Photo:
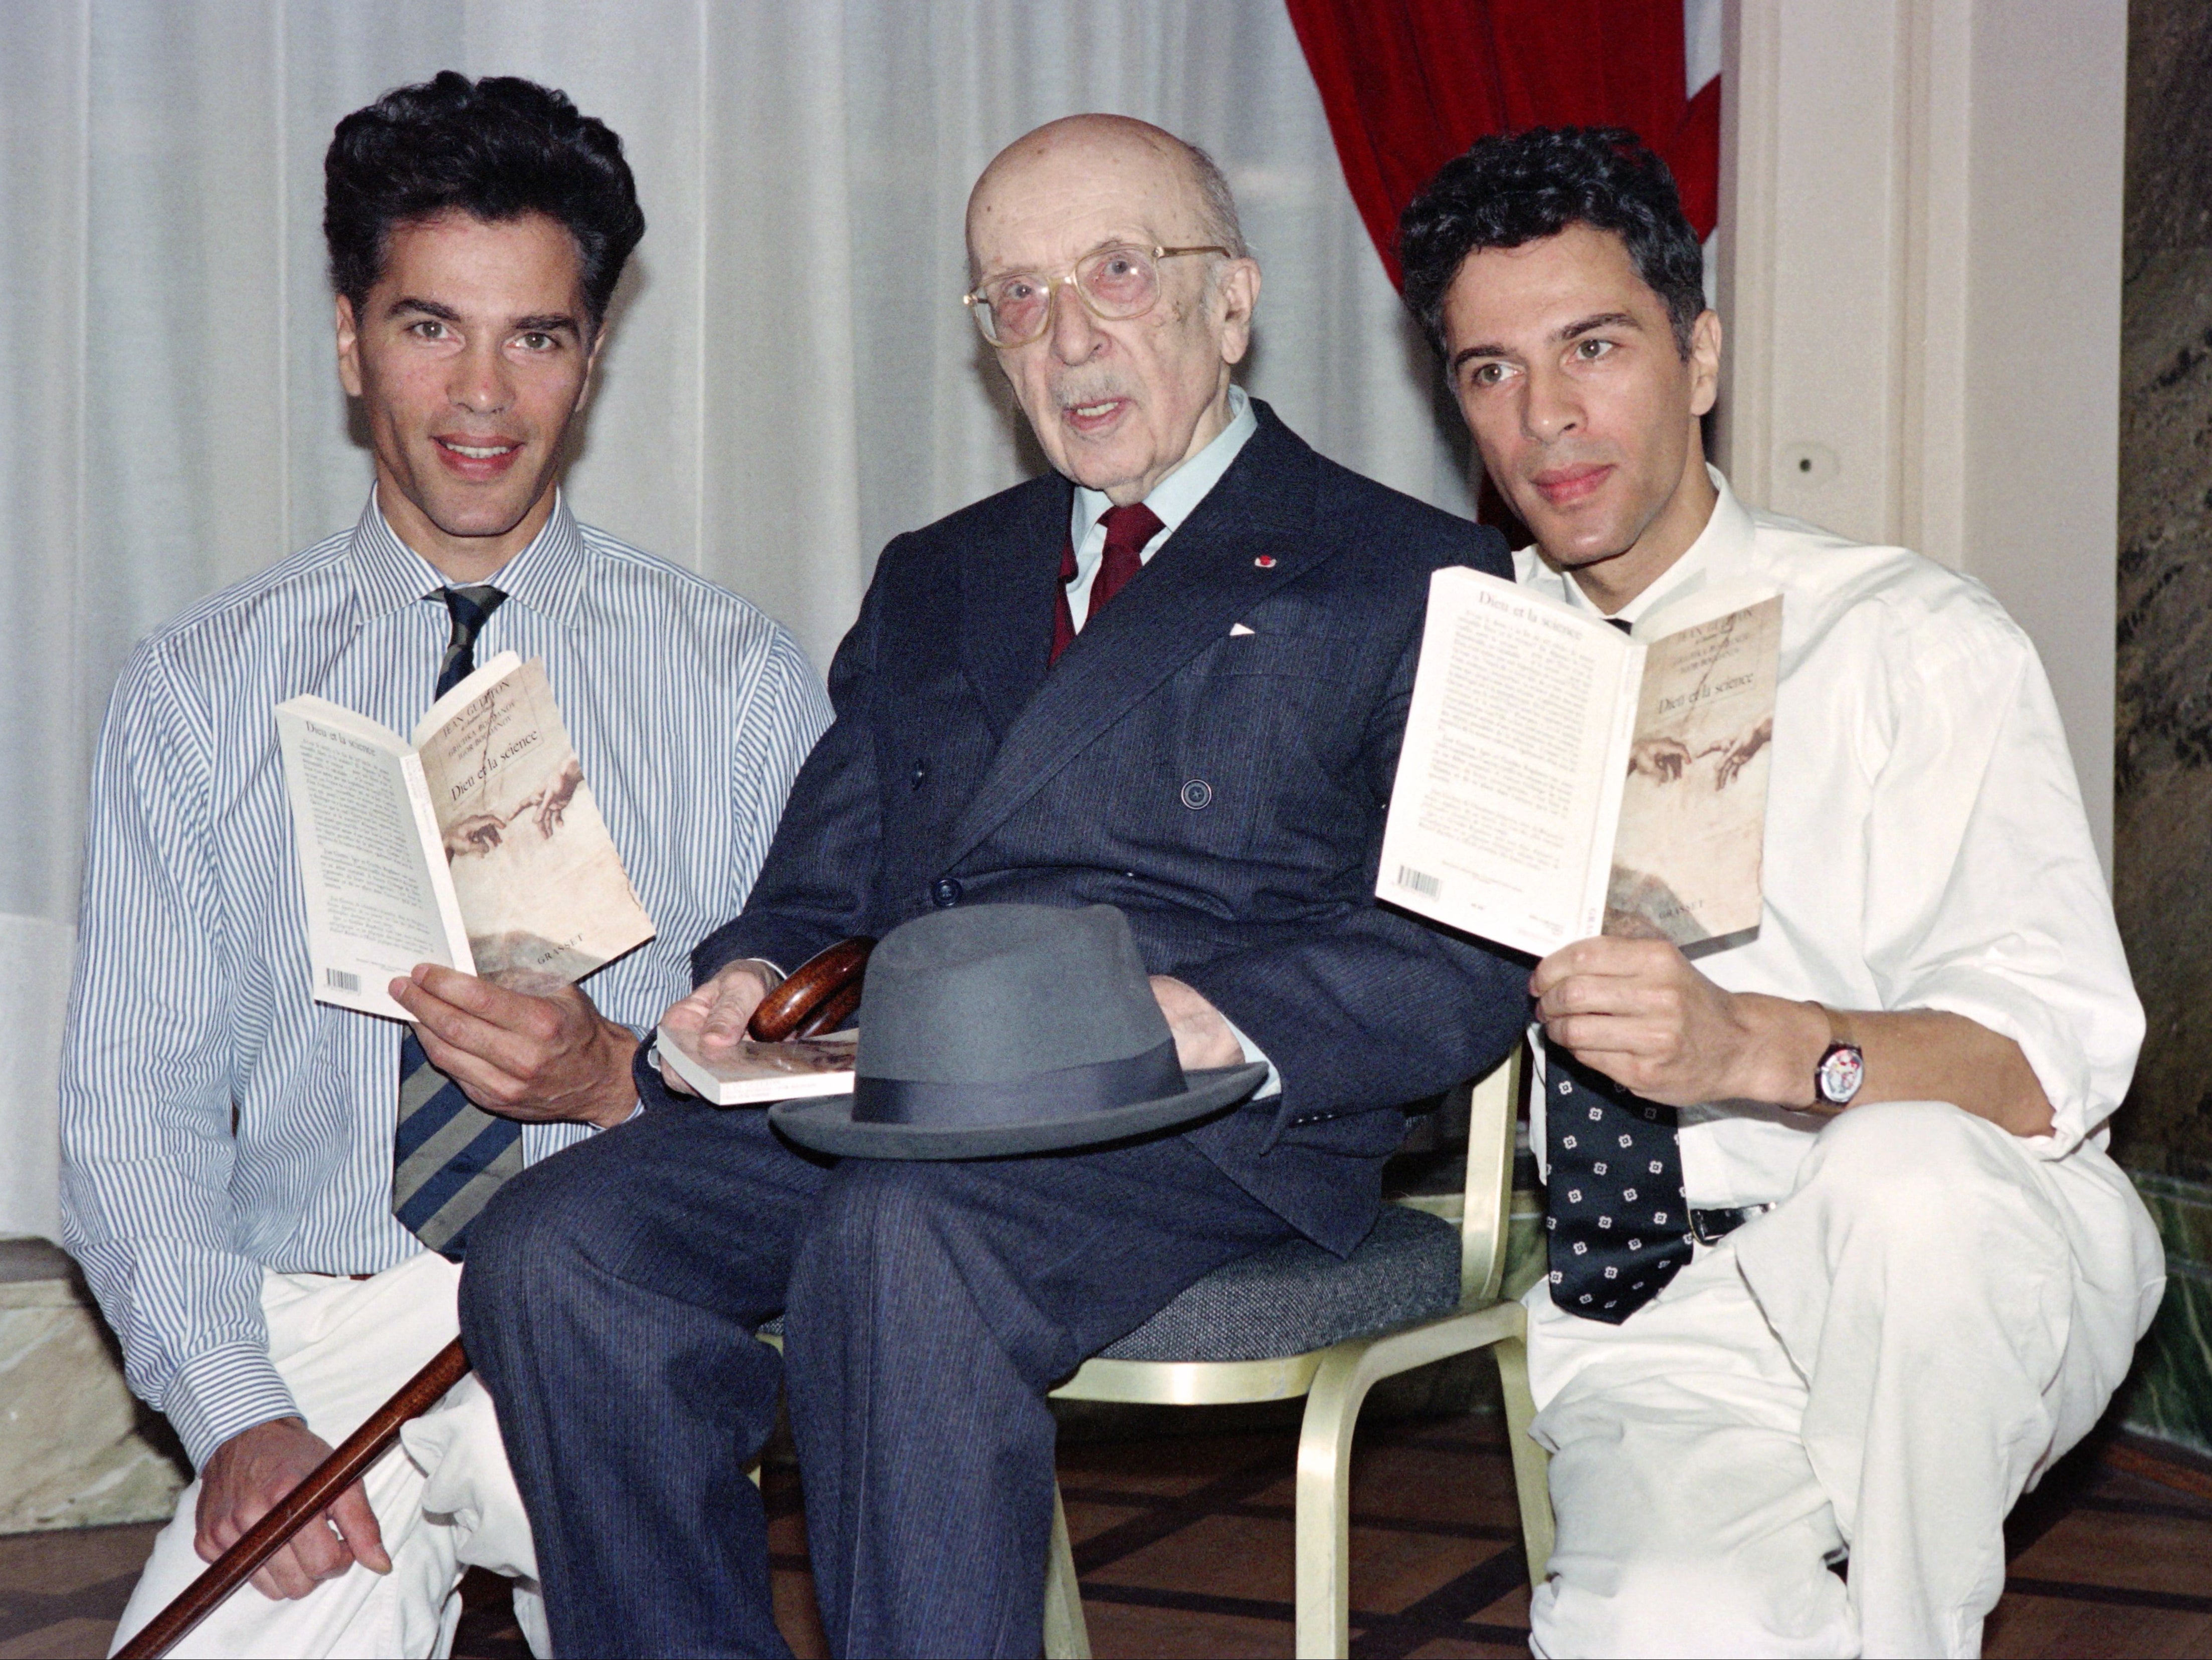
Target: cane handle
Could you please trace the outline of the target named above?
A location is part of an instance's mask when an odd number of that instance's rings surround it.
[[[748,1036],[761,1042],[781,1042],[792,1037],[811,1037],[835,1029],[857,1008],[866,964],[876,941],[857,936],[837,942],[807,960],[769,993],[757,1007],[747,1029]]]

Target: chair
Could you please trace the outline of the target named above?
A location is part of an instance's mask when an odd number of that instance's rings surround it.
[[[1296,1652],[1301,1657],[1346,1656],[1349,1645],[1349,1462],[1357,1416],[1367,1392],[1382,1379],[1449,1357],[1489,1347],[1499,1370],[1526,1554],[1533,1583],[1541,1583],[1553,1541],[1545,1452],[1527,1433],[1534,1412],[1528,1380],[1522,1308],[1499,1297],[1505,1265],[1516,1119],[1523,1068],[1519,1051],[1473,1085],[1466,1182],[1455,1231],[1449,1201],[1387,1206],[1370,1237],[1345,1261],[1304,1241],[1291,1241],[1217,1271],[1188,1289],[1145,1325],[1085,1363],[1054,1395],[1069,1400],[1192,1406],[1306,1398],[1296,1472]],[[1088,1660],[1090,1648],[1064,1511],[1057,1492],[1047,1575],[1043,1652],[1053,1660]]]

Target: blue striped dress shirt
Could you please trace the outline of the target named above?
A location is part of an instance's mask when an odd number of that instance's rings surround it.
[[[170,1418],[196,1465],[237,1432],[295,1409],[267,1353],[262,1272],[380,1272],[423,1249],[390,1211],[400,1025],[313,1002],[305,915],[272,710],[283,699],[314,692],[406,734],[427,708],[450,627],[439,573],[392,532],[373,496],[356,526],[205,600],[139,644],[118,678],[94,765],[77,957],[61,1072],[64,1234],[121,1343],[132,1389]],[[585,982],[603,1013],[642,1033],[691,986],[687,953],[701,937],[743,908],[797,769],[830,718],[827,701],[803,653],[781,626],[726,590],[576,522],[558,500],[545,529],[492,580],[508,594],[478,641],[479,661],[504,648],[543,660],[597,802],[658,937]],[[525,1157],[541,1159],[591,1132],[566,1122],[525,1128]]]

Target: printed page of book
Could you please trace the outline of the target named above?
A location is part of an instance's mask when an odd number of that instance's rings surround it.
[[[587,785],[539,660],[523,664],[512,652],[500,654],[434,704],[413,734],[477,974],[525,992],[577,981],[651,938],[656,930],[636,897]]]
[[[770,1043],[747,1039],[732,1055],[710,1060],[701,1054],[690,1040],[662,1026],[656,1032],[656,1043],[672,1069],[703,1099],[716,1105],[762,1105],[780,1101],[849,1093],[854,1086],[857,1032],[835,1033],[818,1038]]]
[[[474,965],[445,864],[434,856],[440,836],[418,760],[398,737],[374,721],[319,697],[303,695],[277,706],[275,714],[295,832],[316,1000],[401,1020],[410,1018],[386,991],[389,982],[427,961],[473,972]]]
[[[1460,567],[1433,575],[1418,675],[1389,814],[1376,889],[1377,897],[1497,943],[1539,956],[1600,931],[1617,807],[1642,647],[1606,623],[1510,582]]]
[[[1603,931],[1613,935],[1666,938],[1681,947],[1717,949],[1748,936],[1760,924],[1765,797],[1771,760],[1782,599],[1769,591],[1715,616],[1688,623],[1684,611],[1645,619],[1671,631],[1649,642],[1613,852]],[[1700,596],[1699,611],[1714,611],[1740,594]]]

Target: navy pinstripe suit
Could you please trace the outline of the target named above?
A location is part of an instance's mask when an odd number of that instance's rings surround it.
[[[1120,906],[1151,969],[1191,983],[1261,1048],[1281,1072],[1283,1095],[1162,1141],[1048,1158],[946,1165],[813,1163],[774,1141],[754,1115],[683,1106],[641,1070],[645,1116],[514,1181],[479,1223],[463,1284],[464,1334],[494,1394],[536,1533],[556,1645],[564,1652],[775,1651],[757,1504],[738,1468],[771,1423],[778,1370],[750,1330],[787,1307],[788,1381],[824,1626],[840,1652],[1035,1653],[1050,1500],[1051,1426],[1043,1389],[1209,1270],[1296,1232],[1344,1253],[1372,1224],[1382,1160],[1402,1134],[1398,1105],[1477,1073],[1518,1037],[1525,968],[1374,905],[1373,877],[1432,569],[1455,563],[1508,574],[1501,538],[1334,466],[1259,406],[1259,431],[1160,553],[1047,670],[1071,485],[1047,475],[891,543],[830,677],[837,719],[805,763],[747,908],[694,953],[700,978],[739,956],[793,964],[848,933],[880,934],[938,904],[1013,902]]]

